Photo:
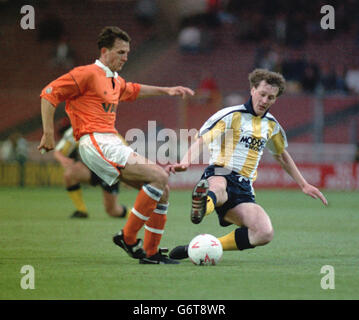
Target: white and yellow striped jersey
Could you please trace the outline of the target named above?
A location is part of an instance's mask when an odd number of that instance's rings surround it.
[[[69,157],[74,150],[78,147],[78,142],[76,142],[73,133],[73,128],[71,127],[65,131],[63,136],[61,140],[58,143],[55,148],[56,151],[60,151],[64,156]]]
[[[199,134],[203,139],[209,150],[209,164],[221,166],[234,171],[244,177],[249,179],[253,182],[256,178],[257,174],[257,168],[266,145],[272,154],[281,154],[288,145],[285,132],[275,118],[268,112],[262,117],[256,116],[253,110],[251,99],[245,104],[222,109],[209,118],[200,129]]]

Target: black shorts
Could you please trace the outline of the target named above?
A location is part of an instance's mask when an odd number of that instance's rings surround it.
[[[110,186],[93,172],[93,171],[90,170],[91,174],[90,183],[90,185],[95,186],[99,185],[103,188],[102,189],[109,193],[114,194],[118,194],[119,190],[119,182]]]
[[[214,208],[217,213],[220,225],[224,227],[233,224],[224,220],[224,217],[228,211],[236,206],[241,203],[246,203],[248,202],[255,203],[255,198],[251,184],[249,180],[243,177],[237,173],[220,166],[210,165],[205,170],[201,178],[202,179],[207,179],[212,176],[222,176],[227,180],[227,185],[226,192],[227,190],[228,199],[222,206]]]

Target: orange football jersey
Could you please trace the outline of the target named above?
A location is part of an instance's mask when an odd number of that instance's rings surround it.
[[[132,101],[137,98],[140,90],[140,84],[127,82],[115,73],[113,77],[107,76],[105,66],[97,60],[95,64],[77,67],[53,81],[42,90],[40,97],[44,98],[57,107],[60,102],[66,101],[66,105],[65,109],[71,121],[74,132],[74,136],[76,140],[85,134],[96,132],[103,133],[118,133],[115,128],[116,112],[119,101]]]

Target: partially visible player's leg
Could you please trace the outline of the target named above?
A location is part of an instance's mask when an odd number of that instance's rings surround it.
[[[105,210],[108,214],[108,215],[112,217],[116,217],[125,218],[127,214],[127,210],[126,206],[123,205],[118,203],[118,193],[108,192],[110,191],[104,190],[103,191],[103,201]]]
[[[191,219],[193,223],[197,224],[201,222],[204,216],[211,214],[215,209],[216,206],[220,206],[228,200],[228,196],[226,191],[227,183],[226,179],[222,176],[211,176],[207,179],[203,179],[198,182],[194,188],[192,194]]]
[[[161,239],[164,229],[167,218],[167,214],[169,205],[168,201],[169,195],[169,187],[170,186],[166,185],[162,196],[155,209],[145,224],[145,229],[144,248],[148,256],[150,256],[157,253],[157,249]],[[122,177],[121,180],[127,184],[139,190],[141,189],[143,184],[128,180]]]
[[[172,263],[172,261],[161,254],[158,248],[160,242],[163,234],[167,217],[169,192],[168,183],[168,175],[162,168],[133,152],[129,158],[124,169],[121,170],[121,175],[125,181],[131,181],[143,184],[136,199],[134,206],[123,229],[123,237],[125,242],[130,245],[135,243],[138,231],[145,225],[144,249],[146,253],[146,257],[139,262],[144,263]]]
[[[226,188],[227,188],[227,180],[222,176],[213,176],[208,178],[209,186],[209,190],[207,200],[206,216],[210,214],[214,211],[216,206],[221,206],[228,200],[228,196]]]
[[[216,206],[220,206],[224,204],[228,199],[227,191],[226,190],[227,184],[227,180],[222,176],[213,176],[208,178],[209,186],[209,190],[213,192],[215,194],[216,198]]]
[[[221,226],[227,226],[234,223],[240,227],[224,236],[219,238],[224,250],[244,250],[269,243],[272,239],[274,234],[272,225],[270,220],[263,208],[254,202],[254,196],[252,187],[249,181],[244,179],[239,179],[236,174],[231,174],[225,177],[219,176],[212,176],[207,179],[210,181],[210,187],[218,196],[216,209]],[[188,246],[179,246],[171,250],[170,257],[176,259],[182,259],[187,257],[187,252]]]
[[[164,169],[136,153],[130,148],[124,145],[116,135],[96,134],[84,136],[80,139],[79,151],[82,158],[86,165],[110,185],[118,181],[120,175],[126,181],[131,181],[136,184],[141,184],[142,186],[136,198],[135,202],[124,227],[118,234],[113,237],[113,241],[127,252],[131,257],[139,259],[144,258],[146,254],[142,247],[142,240],[137,238],[138,232],[150,218],[151,215],[164,196],[164,191],[168,183],[168,175]]]
[[[130,154],[130,155],[124,168],[121,169],[121,176],[127,181],[132,181],[135,183],[146,183],[158,189],[163,191],[168,183],[168,175],[165,170],[156,164],[138,154],[134,152]]]
[[[158,203],[163,195],[163,191],[167,184],[168,177],[165,171],[160,167],[155,164],[148,162],[148,160],[134,153],[130,155],[125,167],[121,171],[121,176],[126,180],[143,183],[143,184],[136,198],[134,206],[132,209],[126,224],[123,230],[125,242],[131,245],[134,243],[138,232],[150,217],[152,213],[156,208]]]
[[[82,162],[78,161],[64,168],[64,176],[66,185],[70,185],[76,183],[89,183],[91,178],[91,172]]]
[[[272,240],[274,233],[270,219],[262,207],[254,203],[249,202],[247,203],[242,203],[231,209],[227,213],[224,218],[226,222],[238,225],[240,227],[232,231],[226,235],[218,238],[222,245],[224,251],[235,250],[244,250],[267,244]],[[173,259],[184,259],[188,257],[188,245],[176,246],[170,253],[170,257]]]
[[[118,203],[118,196],[120,189],[120,181],[110,186],[93,172],[92,172],[91,185],[95,186],[99,184],[103,191],[103,201],[105,210],[108,214],[108,215],[112,217],[123,218],[127,217],[128,210],[126,206]]]
[[[222,206],[228,199],[228,195],[226,190],[227,186],[227,180],[222,176],[211,176],[206,179],[200,180],[195,187],[192,194],[192,201],[191,218],[192,222],[197,223],[201,222],[204,216],[208,215],[214,211],[216,206]],[[188,257],[188,245],[182,245],[174,248],[170,253],[170,258],[175,259],[184,259]],[[200,209],[201,211],[198,210],[200,202],[196,203],[193,198],[200,191],[199,188],[203,188],[204,185],[206,187],[204,200],[203,204],[204,208]],[[200,213],[196,217],[196,211]]]
[[[274,231],[269,217],[262,207],[255,203],[242,203],[231,209],[227,213],[224,218],[227,222],[241,226],[224,237],[218,239],[221,241],[224,250],[235,250],[237,249],[242,250],[264,245],[269,243],[273,239]]]
[[[157,204],[155,208],[148,219],[145,224],[144,245],[144,249],[148,258],[154,255],[158,252],[158,248],[163,234],[165,229],[165,225],[167,220],[167,214],[169,205],[168,203],[169,189],[168,184],[164,190],[163,196]]]
[[[68,163],[64,168],[64,179],[67,192],[68,195],[72,201],[74,206],[75,206],[76,210],[70,217],[75,217],[84,218],[88,217],[88,213],[86,205],[84,201],[81,187],[81,183],[87,183],[90,181],[91,175],[90,171],[83,163],[79,162],[73,162],[72,164]]]

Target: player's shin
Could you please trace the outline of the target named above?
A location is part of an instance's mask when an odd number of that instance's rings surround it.
[[[224,251],[237,250],[243,250],[248,249],[256,247],[252,245],[251,244],[248,237],[248,229],[245,227],[241,227],[234,230],[228,234],[222,237],[218,238],[218,239],[221,243]]]
[[[124,237],[125,242],[130,245],[135,243],[136,241],[138,231],[142,228],[145,223],[149,220],[151,215],[156,208],[159,200],[164,192],[148,184],[147,184],[142,187],[137,196],[134,206],[131,211],[127,221],[123,229]]]
[[[77,211],[83,212],[85,213],[87,212],[87,208],[83,198],[82,191],[80,183],[73,185],[66,188],[69,198],[71,199]]]
[[[154,211],[145,225],[144,246],[143,246],[146,253],[147,257],[151,257],[158,252],[158,247],[160,243],[164,230],[167,218],[168,204],[159,203]]]
[[[215,193],[209,190],[208,192],[207,199],[206,209],[205,216],[209,215],[210,214],[215,210],[215,206],[217,201],[217,197],[216,197]]]

